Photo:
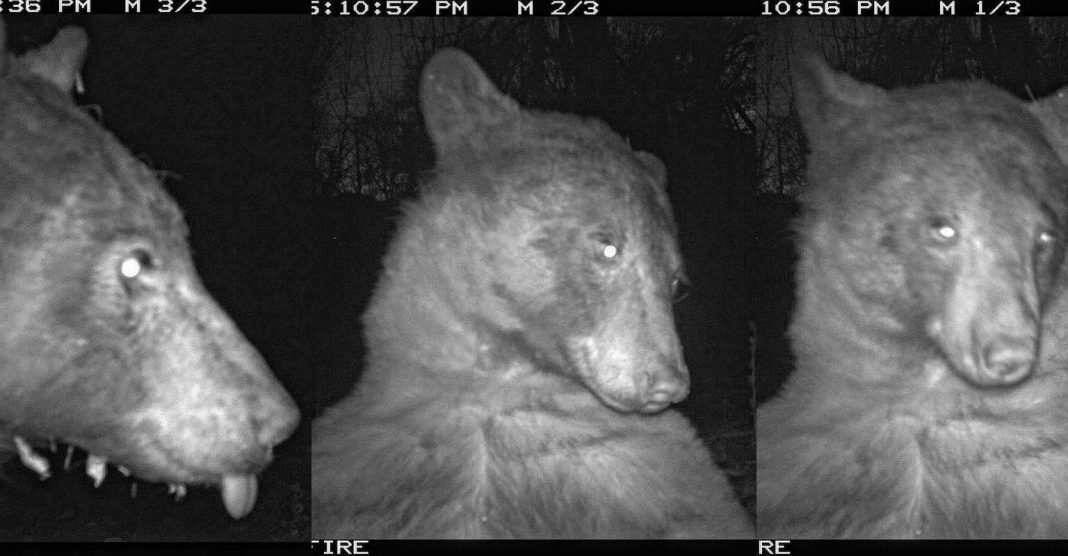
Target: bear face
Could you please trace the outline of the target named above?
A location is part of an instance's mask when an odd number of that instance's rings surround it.
[[[480,349],[487,353],[522,352],[560,373],[578,378],[606,404],[620,411],[656,412],[687,396],[689,379],[673,324],[672,295],[684,278],[681,259],[674,241],[675,227],[664,190],[666,173],[660,161],[647,153],[636,154],[607,127],[597,122],[581,122],[573,116],[524,112],[492,86],[478,68],[454,51],[443,51],[429,63],[424,73],[423,107],[438,156],[434,182],[424,195],[428,223],[450,218],[444,240],[430,247],[452,250],[452,258],[463,263],[448,283],[456,286],[446,295],[455,318],[471,316],[480,322]]]
[[[816,185],[805,197],[806,214],[799,227],[807,245],[818,246],[820,259],[842,270],[841,295],[855,300],[851,319],[871,333],[914,345],[920,351],[936,349],[952,373],[974,386],[1012,386],[1028,378],[1037,362],[1042,306],[1048,300],[1063,253],[1062,231],[1065,221],[1064,168],[1050,148],[1041,128],[1023,105],[999,91],[979,85],[956,84],[887,93],[830,73],[799,73],[799,110],[813,139],[809,179]],[[826,91],[814,93],[820,79]]]
[[[63,29],[51,43],[18,59],[5,54],[0,63],[0,310],[6,323],[0,330],[0,430],[15,436],[23,459],[47,477],[47,463],[32,453],[30,441],[61,440],[89,451],[95,462],[106,459],[144,479],[175,484],[200,483],[221,485],[227,509],[237,518],[249,513],[256,496],[256,473],[271,461],[272,448],[291,434],[298,420],[298,410],[259,355],[203,287],[193,267],[181,212],[150,172],[67,96],[84,57],[87,39],[81,30]]]

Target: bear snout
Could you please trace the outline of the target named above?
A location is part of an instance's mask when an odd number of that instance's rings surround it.
[[[688,396],[690,383],[688,372],[686,368],[668,364],[647,373],[647,387],[644,391],[639,393],[642,402],[640,411],[644,413],[658,412],[672,404],[680,402]]]
[[[982,349],[982,355],[976,359],[980,363],[976,371],[975,379],[980,385],[995,386],[1012,386],[1022,383],[1030,377],[1034,368],[1037,358],[1037,343],[1032,339],[1016,338],[1005,336],[1000,336],[987,343]]]

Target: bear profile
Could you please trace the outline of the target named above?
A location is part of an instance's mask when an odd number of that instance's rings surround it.
[[[18,58],[0,49],[0,321],[0,436],[10,439],[24,463],[46,479],[50,473],[48,461],[33,448],[59,440],[89,452],[87,470],[97,484],[104,479],[106,461],[145,480],[170,483],[173,492],[184,493],[186,483],[219,485],[227,511],[236,519],[249,513],[257,497],[257,473],[272,460],[272,448],[292,434],[299,417],[298,409],[261,357],[205,289],[194,269],[183,216],[151,171],[75,103],[70,95],[86,53],[87,37],[81,29],[65,28],[49,43]],[[4,24],[0,19],[0,44],[4,43]]]

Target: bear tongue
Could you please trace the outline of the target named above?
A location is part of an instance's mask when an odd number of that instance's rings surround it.
[[[240,519],[251,511],[255,503],[257,495],[257,479],[255,475],[227,475],[223,477],[221,484],[222,498],[227,511],[234,519]]]

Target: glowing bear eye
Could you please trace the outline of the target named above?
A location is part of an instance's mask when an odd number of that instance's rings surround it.
[[[127,278],[133,278],[139,275],[142,270],[142,265],[140,261],[137,257],[129,257],[124,259],[120,265],[120,273]]]
[[[618,253],[617,247],[611,244],[605,244],[602,249],[602,255],[606,258],[614,258]]]
[[[119,267],[120,274],[126,278],[133,278],[138,276],[147,268],[152,268],[154,265],[153,259],[149,252],[143,249],[136,249],[123,259]]]
[[[956,239],[959,233],[956,227],[945,219],[941,218],[936,218],[930,222],[930,229],[934,239],[940,242],[950,242]]]
[[[1044,247],[1048,247],[1055,243],[1057,240],[1056,236],[1052,232],[1040,232],[1038,239],[1038,243]]]

